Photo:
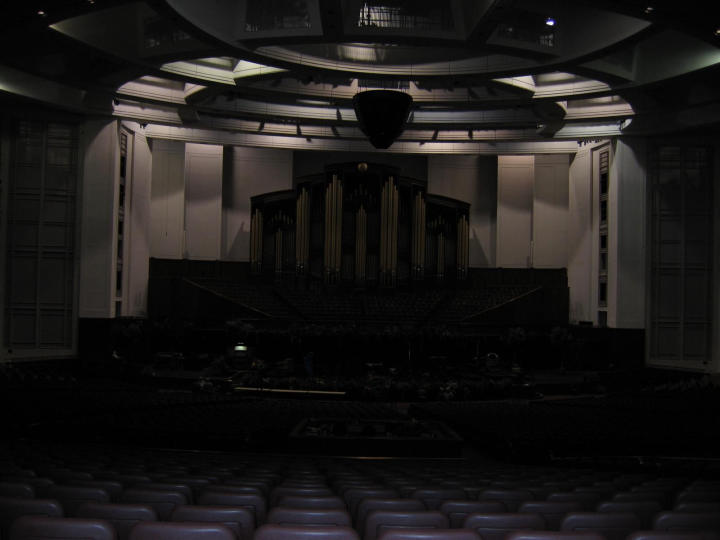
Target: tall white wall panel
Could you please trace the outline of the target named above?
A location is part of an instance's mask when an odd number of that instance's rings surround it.
[[[592,158],[590,149],[582,146],[571,160],[569,171],[569,196],[567,238],[568,279],[570,299],[570,322],[587,321],[592,321],[595,317],[592,299],[593,269],[593,218],[592,205],[593,201],[592,180]]]
[[[128,260],[128,290],[124,305],[125,315],[142,317],[147,315],[147,293],[149,269],[150,245],[150,210],[152,166],[152,155],[146,137],[136,130],[134,136],[133,161],[131,169],[131,179],[129,209],[129,222],[126,226],[129,234]]]
[[[531,251],[534,169],[534,156],[498,156],[497,236],[497,267],[523,268],[532,266]]]
[[[469,266],[474,267],[491,267],[495,265],[497,180],[497,158],[493,156],[462,155],[458,156],[432,155],[428,157],[428,192],[461,200],[470,204],[469,228]]]
[[[150,206],[150,256],[158,258],[179,259],[183,258],[184,228],[185,183],[184,175],[185,163],[185,142],[155,139],[151,141],[152,157],[152,178]]]
[[[250,214],[250,197],[267,192],[293,189],[293,152],[289,150],[242,147],[225,147],[225,154],[223,166],[222,208],[222,258],[226,260],[241,261],[249,261]]]
[[[223,146],[188,143],[186,147],[185,168],[185,250],[188,259],[215,260],[220,259],[221,241],[221,222],[222,166]]]
[[[618,139],[610,169],[610,238],[611,246],[615,246],[614,257],[610,257],[608,317],[608,326],[622,328],[643,328],[645,324],[645,290],[646,268],[645,252],[646,198],[645,146],[643,140],[622,141]]]
[[[535,178],[533,192],[533,242],[532,265],[536,268],[566,268],[568,263],[568,230],[567,226],[568,214],[568,194],[569,156],[565,154],[535,156]]]
[[[80,256],[79,317],[96,318],[105,318],[113,316],[114,272],[114,250],[116,234],[116,223],[115,212],[117,192],[116,187],[116,178],[119,172],[119,154],[118,121],[104,119],[88,121],[82,126],[83,164]]]

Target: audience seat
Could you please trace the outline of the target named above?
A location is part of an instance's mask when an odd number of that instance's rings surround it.
[[[383,530],[390,528],[424,528],[445,529],[449,529],[449,523],[447,517],[439,511],[406,511],[374,510],[366,516],[364,527],[364,540],[375,540]]]
[[[311,497],[326,496],[331,496],[335,494],[329,487],[288,487],[281,485],[272,489],[269,502],[271,507],[276,505],[282,497],[290,495],[295,496],[307,496]]]
[[[676,532],[685,531],[711,532],[720,533],[720,513],[690,513],[672,512],[662,512],[656,516],[653,525],[653,530],[660,530]]]
[[[129,540],[236,540],[235,535],[231,529],[224,525],[219,523],[152,522],[141,522],[134,526],[130,533]]]
[[[351,527],[319,526],[293,526],[270,524],[262,526],[256,530],[253,540],[359,540],[357,533]]]
[[[246,508],[225,506],[215,506],[184,505],[176,507],[171,516],[171,522],[221,523],[231,529],[236,536],[238,540],[251,540],[255,526],[255,519],[252,511]]]
[[[256,494],[241,494],[216,491],[204,491],[198,499],[198,504],[208,506],[232,506],[246,508],[252,511],[257,526],[261,525],[265,523],[267,508],[264,497]]]
[[[391,488],[352,488],[347,490],[342,494],[347,504],[352,518],[356,518],[357,514],[357,508],[362,499],[369,498],[395,499],[400,497],[398,490]]]
[[[520,513],[536,513],[541,515],[546,521],[547,529],[555,531],[559,530],[563,519],[568,513],[575,512],[581,512],[583,508],[581,503],[577,501],[562,502],[552,501],[529,501],[521,504],[517,511]]]
[[[35,488],[30,483],[20,482],[16,482],[0,481],[0,497],[30,498],[35,498]]]
[[[720,513],[720,502],[685,502],[676,504],[673,510],[674,512],[689,513]]]
[[[110,496],[108,492],[101,488],[63,485],[53,485],[41,490],[42,497],[58,500],[63,507],[65,516],[74,516],[78,507],[85,502],[101,502],[106,503],[110,502]]]
[[[640,519],[640,527],[644,529],[651,529],[654,517],[662,511],[661,503],[655,501],[639,501],[629,502],[607,501],[598,505],[596,511],[602,513],[625,513],[629,512],[634,514]]]
[[[465,529],[436,529],[414,528],[408,528],[404,529],[386,529],[378,536],[378,540],[483,540],[475,531]]]
[[[24,516],[17,519],[10,528],[8,540],[74,540],[116,540],[117,536],[115,530],[111,524],[104,520],[39,516]]]
[[[159,519],[165,521],[169,519],[174,509],[178,506],[188,504],[187,497],[182,493],[176,491],[132,488],[124,491],[121,497],[121,502],[128,503],[135,503],[149,505],[155,510]]]
[[[355,519],[356,529],[361,535],[364,534],[364,529],[368,514],[373,511],[379,510],[394,511],[426,511],[425,505],[419,499],[401,498],[379,498],[372,497],[363,499],[358,503]]]
[[[157,521],[158,517],[155,511],[151,506],[138,504],[106,503],[99,503],[91,502],[80,505],[76,512],[77,517],[86,518],[103,519],[109,522],[114,526],[119,540],[127,540],[132,527],[138,523],[144,521]]]
[[[171,491],[181,493],[185,496],[189,505],[194,503],[193,491],[189,485],[180,483],[158,482],[150,482],[148,483],[139,483],[132,486],[132,489],[149,490],[156,491],[169,492]]]
[[[123,484],[117,481],[109,480],[75,480],[69,485],[82,487],[97,488],[105,490],[109,495],[111,501],[118,501],[124,488]]]
[[[461,500],[446,500],[440,505],[439,510],[448,517],[451,528],[461,528],[467,516],[473,513],[505,513],[507,509],[504,503],[497,501]]]
[[[328,496],[314,497],[290,495],[287,495],[282,497],[278,503],[278,506],[294,508],[302,508],[335,509],[347,510],[347,506],[343,499],[338,496]]]
[[[569,492],[554,492],[547,497],[547,501],[552,502],[576,502],[581,504],[584,510],[589,512],[594,510],[601,500],[601,496],[595,493]]]
[[[596,532],[603,535],[609,540],[624,540],[626,536],[635,531],[640,529],[640,520],[634,513],[618,513],[580,512],[568,514],[563,520],[560,529],[566,531],[589,531]]]
[[[606,540],[604,536],[600,534],[592,532],[579,532],[557,531],[515,531],[506,536],[504,540]]]
[[[422,488],[414,491],[410,496],[411,498],[421,500],[425,505],[428,510],[436,510],[439,508],[443,501],[454,499],[467,499],[467,495],[464,490],[457,488]]]
[[[321,509],[293,508],[276,506],[270,510],[267,516],[267,523],[271,524],[286,525],[302,525],[325,526],[329,525],[340,526],[351,526],[351,519],[349,513],[343,509]]]
[[[64,514],[63,509],[59,501],[46,499],[24,499],[18,498],[0,497],[0,538],[6,538],[11,525],[18,518],[22,516],[32,515],[52,517],[62,517]]]
[[[525,490],[503,489],[487,489],[480,492],[479,496],[479,500],[489,500],[502,502],[510,512],[515,512],[521,503],[528,501],[534,500],[533,494],[529,491]]]
[[[547,528],[545,520],[540,514],[524,513],[474,513],[467,516],[463,524],[463,528],[467,529],[471,529],[479,533],[483,540],[503,540],[507,534],[513,531],[520,530],[544,530]]]
[[[628,536],[626,540],[720,540],[720,534],[709,532],[689,532],[657,531],[637,531]]]

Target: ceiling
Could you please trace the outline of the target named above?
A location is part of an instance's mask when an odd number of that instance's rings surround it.
[[[154,0],[132,2],[117,0],[62,0],[39,2],[33,0],[7,8],[1,21],[0,90],[4,103],[30,102],[85,115],[111,115],[140,124],[148,136],[200,142],[324,150],[373,150],[358,126],[351,100],[359,91],[382,88],[411,94],[414,103],[404,132],[388,151],[411,153],[481,153],[566,152],[580,141],[609,137],[714,129],[720,124],[720,18],[717,10],[699,2],[516,0]]]

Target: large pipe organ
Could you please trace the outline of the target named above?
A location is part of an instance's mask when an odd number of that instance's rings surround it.
[[[469,203],[427,193],[426,181],[402,176],[396,167],[362,163],[344,163],[326,167],[324,173],[296,178],[295,189],[258,195],[251,199],[250,264],[253,273],[278,277],[294,275],[321,280],[329,284],[351,284],[362,287],[369,286],[393,287],[405,282],[430,280],[446,282],[466,279],[469,260]]]

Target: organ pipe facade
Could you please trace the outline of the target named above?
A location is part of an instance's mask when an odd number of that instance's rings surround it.
[[[394,287],[401,283],[431,281],[453,282],[466,279],[469,260],[469,205],[461,201],[428,193],[426,181],[403,176],[397,167],[360,163],[343,163],[326,167],[325,172],[296,178],[294,190],[262,194],[252,198],[250,253],[251,270],[256,273],[306,280],[321,280],[330,285],[346,283],[355,287]]]

